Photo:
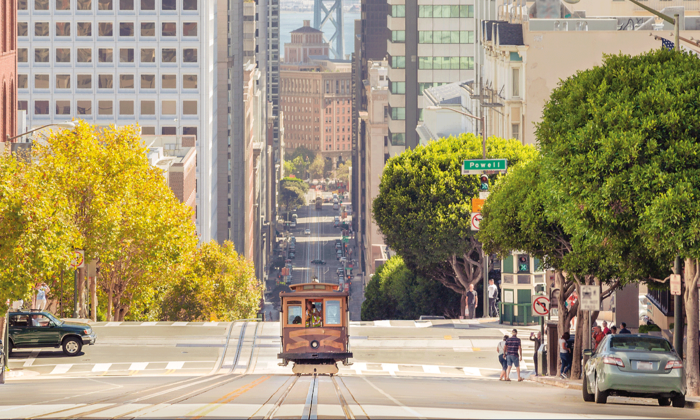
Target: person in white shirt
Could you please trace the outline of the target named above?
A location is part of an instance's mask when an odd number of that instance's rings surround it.
[[[494,280],[490,278],[488,287],[489,307],[489,315],[493,317],[497,316],[496,302],[498,294],[498,287],[494,284]]]
[[[501,364],[502,370],[500,375],[499,380],[503,380],[507,379],[506,374],[507,369],[506,356],[505,352],[506,350],[506,340],[509,338],[508,335],[505,335],[502,341],[497,344],[497,350],[499,363]]]

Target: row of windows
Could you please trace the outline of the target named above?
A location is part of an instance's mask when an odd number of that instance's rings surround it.
[[[76,22],[76,37],[92,37],[92,22]],[[135,22],[119,22],[119,37],[135,37]],[[166,37],[177,37],[177,22],[161,22],[161,36]],[[156,37],[156,22],[140,22],[140,35],[143,37]],[[56,22],[55,27],[55,37],[67,37],[71,36],[71,22]],[[34,36],[44,37],[50,36],[50,22],[35,22],[34,27]],[[197,22],[182,22],[182,37],[197,37]],[[98,22],[98,36],[103,37],[113,37],[113,22]],[[18,37],[28,36],[28,22],[18,22]]]
[[[392,120],[405,120],[405,107],[390,107],[390,115]]]
[[[419,43],[434,44],[474,44],[474,31],[419,31]]]
[[[115,4],[119,4],[119,10],[124,11],[135,11],[135,4],[140,4],[140,10],[145,11],[156,11],[156,4],[160,4],[160,10],[165,11],[176,11],[179,2],[183,11],[196,11],[198,8],[198,0],[75,0],[75,10],[82,10],[87,11],[92,10],[93,4],[97,4],[97,10],[104,11],[114,10]],[[40,11],[49,11],[50,0],[17,0],[17,6],[18,10],[28,10],[28,5],[32,2],[34,6],[33,10]],[[54,0],[54,10],[59,11],[63,10],[66,11],[71,10],[71,6],[72,0]]]
[[[50,74],[34,74],[34,89],[50,89]],[[135,74],[119,74],[119,89],[135,89]],[[156,76],[153,74],[140,74],[140,89],[156,89]],[[92,74],[80,74],[76,76],[76,89],[92,89]],[[114,89],[114,75],[110,74],[101,74],[97,76],[99,89]],[[71,89],[71,75],[67,74],[57,74],[55,77],[55,89]],[[172,74],[163,74],[161,78],[161,89],[177,89],[177,76]],[[182,76],[182,89],[197,89],[197,75],[187,74]],[[18,74],[18,89],[28,89],[28,74]]]
[[[93,63],[92,48],[76,48],[76,63]],[[55,63],[71,63],[71,48],[55,48]],[[161,48],[161,63],[177,63],[177,50],[174,48]],[[140,63],[156,63],[156,50],[152,48],[142,48],[140,51]],[[49,52],[49,48],[34,48],[34,63],[50,63]],[[196,48],[184,48],[182,51],[182,63],[197,63],[198,57],[198,52]],[[119,63],[133,63],[135,59],[133,48],[119,48]],[[113,48],[98,48],[98,62],[103,63],[113,63]],[[17,52],[17,59],[19,63],[24,63],[28,62],[28,48],[19,48]]]
[[[448,83],[449,82],[429,82],[425,83],[418,83],[418,95],[423,95],[424,91],[425,90],[434,87],[441,86]]]
[[[453,70],[457,69],[462,70],[474,70],[474,58],[462,56],[460,57],[419,57],[419,69],[428,70]]]
[[[70,100],[55,100],[55,115],[93,115],[93,100],[77,100],[75,103],[75,112],[70,111],[72,104]],[[97,115],[112,115],[114,112],[114,101],[110,100],[97,100]],[[118,115],[134,115],[135,111],[135,102],[132,100],[119,100]],[[46,100],[34,100],[34,115],[49,115],[50,111],[50,101]],[[173,100],[163,100],[161,103],[161,115],[177,115],[177,101]],[[139,101],[141,106],[140,115],[156,115],[156,101],[148,100]],[[182,115],[197,115],[197,100],[182,100]],[[19,101],[19,109],[26,109],[26,101]]]
[[[474,18],[474,5],[425,5],[423,6],[419,6],[418,17],[421,18]]]

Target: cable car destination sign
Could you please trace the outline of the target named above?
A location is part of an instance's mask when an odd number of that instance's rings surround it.
[[[491,171],[498,172],[505,172],[507,169],[507,159],[475,159],[471,160],[465,160],[462,169],[462,175],[476,175]]]

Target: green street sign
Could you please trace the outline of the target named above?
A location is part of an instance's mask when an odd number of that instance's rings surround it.
[[[471,175],[480,174],[489,171],[496,171],[503,172],[507,170],[507,159],[475,159],[473,160],[465,160],[462,169],[462,175]]]

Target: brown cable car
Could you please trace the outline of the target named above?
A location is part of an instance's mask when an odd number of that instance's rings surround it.
[[[321,373],[334,374],[338,372],[337,362],[341,361],[345,365],[351,365],[348,361],[353,355],[349,351],[349,323],[348,292],[338,291],[338,285],[315,282],[291,285],[292,292],[280,292],[281,304],[281,313],[280,320],[282,352],[277,355],[282,361],[280,365],[285,366],[290,362],[294,363],[293,372],[297,374],[308,373],[306,374]]]

